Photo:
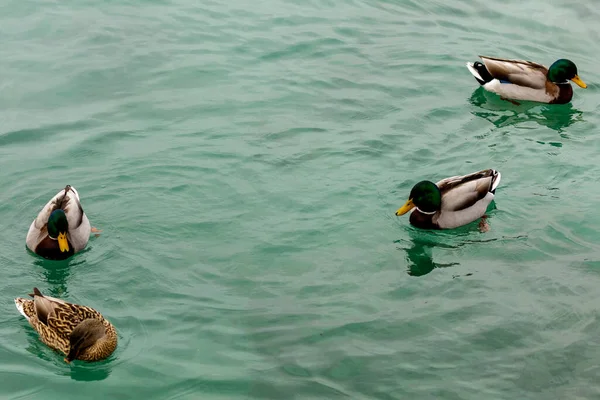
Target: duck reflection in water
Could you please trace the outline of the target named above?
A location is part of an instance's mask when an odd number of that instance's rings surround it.
[[[94,381],[100,381],[108,378],[112,371],[109,363],[107,362],[102,365],[87,366],[79,364],[75,367],[72,367],[70,371],[70,376],[72,380],[89,382]]]
[[[84,262],[80,257],[70,258],[66,260],[57,261],[44,259],[38,256],[37,255],[34,264],[39,267],[40,275],[40,281],[45,280],[48,284],[49,295],[53,297],[61,298],[68,295],[68,283],[71,273],[71,269],[76,269]]]
[[[411,233],[411,247],[403,249],[406,251],[408,266],[408,274],[412,276],[422,276],[428,274],[436,268],[443,268],[461,265],[457,262],[447,263],[437,263],[433,261],[432,254],[432,248],[437,247],[452,248],[452,246],[444,245],[418,237],[413,233]]]
[[[541,105],[540,103],[528,102],[511,102],[504,100],[493,94],[488,93],[481,87],[474,91],[469,100],[471,104],[487,111],[472,111],[472,114],[485,119],[494,125],[498,128],[509,126],[513,126],[524,123],[533,122],[561,133],[568,127],[577,122],[584,121],[583,116],[583,112],[573,107],[571,103],[560,105]]]
[[[68,291],[67,284],[68,278],[69,280],[71,266],[69,261],[49,261],[42,259],[38,259],[34,263],[41,268],[43,278],[48,283],[49,293],[50,296],[60,298],[66,295]]]

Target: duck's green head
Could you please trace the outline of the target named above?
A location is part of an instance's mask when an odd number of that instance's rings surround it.
[[[568,80],[572,80],[576,84],[582,88],[586,88],[588,86],[579,78],[576,65],[571,61],[567,59],[559,59],[553,63],[550,67],[548,71],[548,78],[551,82],[558,83],[563,83]]]
[[[415,207],[422,212],[431,214],[441,209],[441,193],[438,187],[433,182],[427,181],[421,181],[414,186],[410,192],[409,199],[401,208],[397,210],[396,215],[400,216],[405,214]]]
[[[47,226],[48,234],[51,239],[58,240],[59,246],[61,252],[69,252],[69,246],[67,238],[68,227],[68,223],[65,212],[61,209],[57,209],[52,212],[48,220]]]

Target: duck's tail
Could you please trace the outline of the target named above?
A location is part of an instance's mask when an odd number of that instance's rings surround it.
[[[489,72],[484,64],[478,61],[473,63],[467,62],[466,65],[471,73],[480,84],[480,85],[484,85],[494,79]]]
[[[501,174],[499,171],[495,170],[492,169],[492,179],[490,192],[495,195],[495,191],[498,186],[499,186],[501,179]]]
[[[30,317],[27,314],[24,309],[24,307],[27,302],[31,302],[31,300],[27,300],[23,298],[16,298],[14,299],[15,305],[20,314],[24,316],[28,321]]]

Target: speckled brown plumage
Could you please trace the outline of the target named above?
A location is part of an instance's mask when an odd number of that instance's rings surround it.
[[[71,349],[70,336],[76,326],[86,319],[95,319],[100,321],[105,328],[104,336],[88,347],[84,349],[77,355],[76,359],[87,361],[98,361],[111,355],[117,346],[117,335],[114,326],[97,311],[86,306],[70,303],[41,294],[38,289],[34,287],[33,300],[22,298],[16,298],[15,303],[20,312],[27,318],[30,324],[38,333],[41,339],[46,345],[67,355]]]

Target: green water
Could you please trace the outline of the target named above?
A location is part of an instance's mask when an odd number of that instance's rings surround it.
[[[600,328],[599,139],[598,5],[586,0],[562,6],[545,1],[324,1],[31,1],[7,1],[0,12],[0,148],[2,240],[0,246],[0,398],[13,399],[552,399],[591,399],[600,397]],[[485,169],[496,168],[503,174],[487,234],[478,232],[476,224],[452,232],[424,233],[409,227],[408,216],[394,217],[415,182]],[[105,362],[68,364],[42,343],[13,305],[13,297],[27,295],[34,286],[53,296],[95,307],[117,326],[118,350]],[[464,66],[479,54],[534,60],[548,65],[562,56],[574,60],[588,89],[575,88],[571,105],[513,105],[482,91]],[[48,262],[25,251],[25,233],[40,207],[68,183],[76,187],[92,224],[104,231],[84,251],[66,262]]]

